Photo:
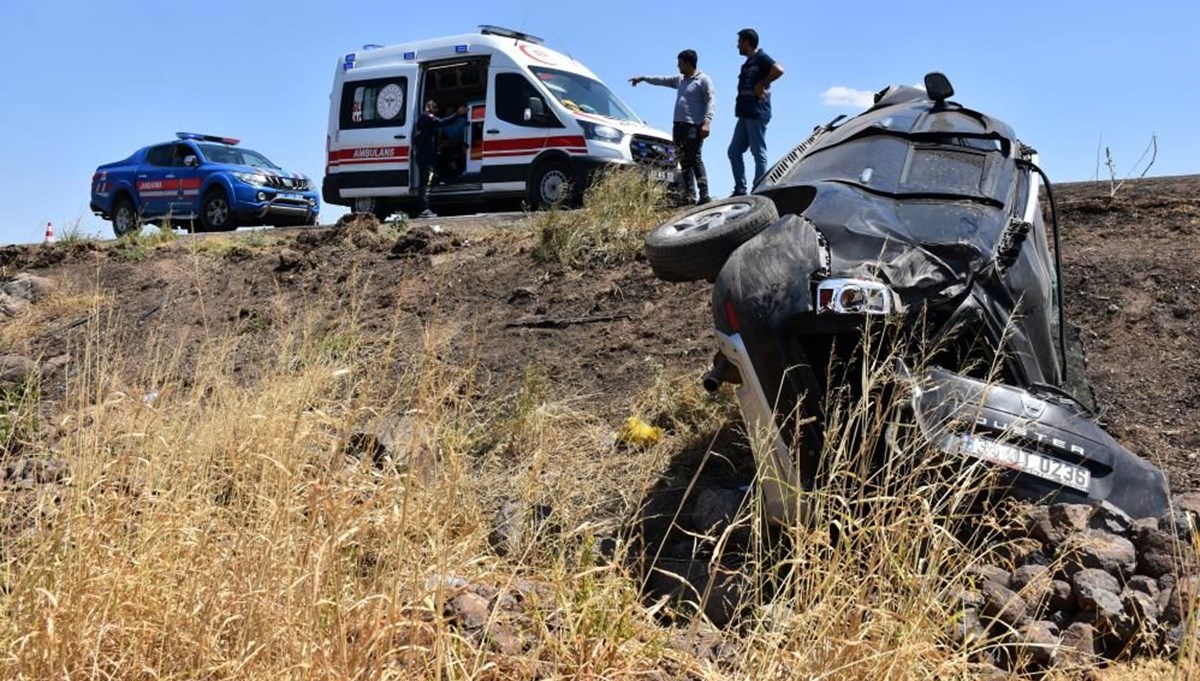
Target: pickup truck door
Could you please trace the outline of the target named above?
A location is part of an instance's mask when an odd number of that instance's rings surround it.
[[[188,143],[181,142],[175,144],[172,160],[172,172],[176,177],[177,191],[170,207],[173,217],[184,219],[189,219],[199,215],[200,188],[203,182],[203,175],[200,165],[200,156],[197,150]],[[189,158],[194,165],[188,165]]]
[[[138,169],[134,184],[137,197],[137,202],[143,220],[160,217],[167,214],[178,192],[178,179],[171,164],[174,144],[163,144],[149,149],[143,162]]]

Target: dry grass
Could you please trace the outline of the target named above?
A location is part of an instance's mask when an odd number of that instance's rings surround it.
[[[749,618],[718,637],[728,646],[719,662],[669,644],[677,632],[659,625],[655,615],[683,611],[672,604],[642,604],[637,578],[621,565],[596,559],[596,539],[632,513],[674,454],[737,422],[728,395],[713,400],[681,377],[660,374],[646,393],[631,397],[631,411],[669,427],[667,437],[645,450],[622,449],[610,439],[615,427],[589,413],[589,395],[566,395],[535,367],[496,409],[475,397],[488,388],[471,359],[449,349],[471,331],[448,319],[428,322],[417,339],[393,333],[368,339],[357,329],[352,305],[334,325],[322,317],[279,317],[276,358],[252,386],[237,380],[232,369],[242,335],[212,337],[189,363],[172,344],[148,337],[134,363],[117,328],[92,320],[57,423],[60,439],[35,445],[67,461],[70,483],[43,490],[32,504],[1,500],[5,515],[24,514],[27,530],[6,539],[0,604],[0,678],[210,679],[795,678],[850,679],[971,678],[974,649],[952,650],[942,634],[955,616],[942,597],[966,581],[964,547],[946,528],[962,512],[961,477],[942,483],[910,458],[894,461],[886,485],[865,486],[858,448],[881,436],[879,412],[892,413],[874,390],[842,402],[837,429],[855,436],[830,439],[830,488],[809,496],[820,528],[839,523],[847,540],[831,549],[824,533],[793,526],[783,545],[759,539],[742,568],[751,583]],[[521,654],[507,654],[454,628],[441,616],[453,577],[506,590],[527,579],[543,585],[545,597],[528,604],[521,627],[531,635]],[[501,558],[488,551],[489,519],[500,498],[553,502],[555,528],[533,538],[524,550]],[[378,465],[353,457],[352,432],[379,414],[407,414],[411,428],[406,447]],[[886,383],[884,360],[866,371],[868,386]],[[752,508],[744,521],[758,534],[760,511]]]
[[[597,179],[585,194],[582,210],[564,211],[555,207],[536,216],[534,228],[540,242],[534,252],[535,257],[547,262],[554,262],[570,267],[581,267],[605,265],[631,260],[640,250],[645,233],[663,218],[663,202],[667,190],[662,184],[651,181],[647,175],[636,168],[610,170]]]
[[[80,323],[93,316],[108,303],[109,296],[99,290],[93,282],[83,284],[60,281],[45,299],[27,307],[17,317],[0,319],[0,354],[31,355],[31,339],[54,333],[70,324]]]

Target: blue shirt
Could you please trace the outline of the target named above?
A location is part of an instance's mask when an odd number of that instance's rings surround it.
[[[758,99],[754,93],[754,86],[767,78],[776,62],[768,55],[760,49],[747,58],[740,70],[738,81],[738,88],[735,111],[736,117],[759,119],[766,121],[771,118],[771,107],[769,90],[763,99]]]

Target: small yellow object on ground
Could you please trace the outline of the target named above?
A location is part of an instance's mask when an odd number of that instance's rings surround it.
[[[626,418],[625,424],[619,436],[621,440],[630,444],[641,445],[648,445],[656,443],[660,440],[663,434],[663,429],[652,425],[635,416]]]

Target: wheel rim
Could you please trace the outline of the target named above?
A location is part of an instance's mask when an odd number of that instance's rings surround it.
[[[368,197],[355,198],[354,204],[355,212],[362,213],[373,213],[375,208],[375,199]]]
[[[217,227],[224,225],[228,218],[229,214],[228,205],[223,197],[214,197],[207,203],[206,216],[207,220],[210,225]]]
[[[733,202],[687,215],[670,224],[670,229],[664,231],[667,236],[679,236],[716,229],[721,227],[731,220],[739,218],[747,214],[753,209],[749,202]]]
[[[117,209],[114,222],[115,230],[120,235],[125,234],[131,230],[133,221],[132,210],[123,205]]]
[[[541,179],[539,190],[543,202],[547,204],[552,204],[562,199],[568,179],[566,175],[563,171],[555,169],[548,172]]]

